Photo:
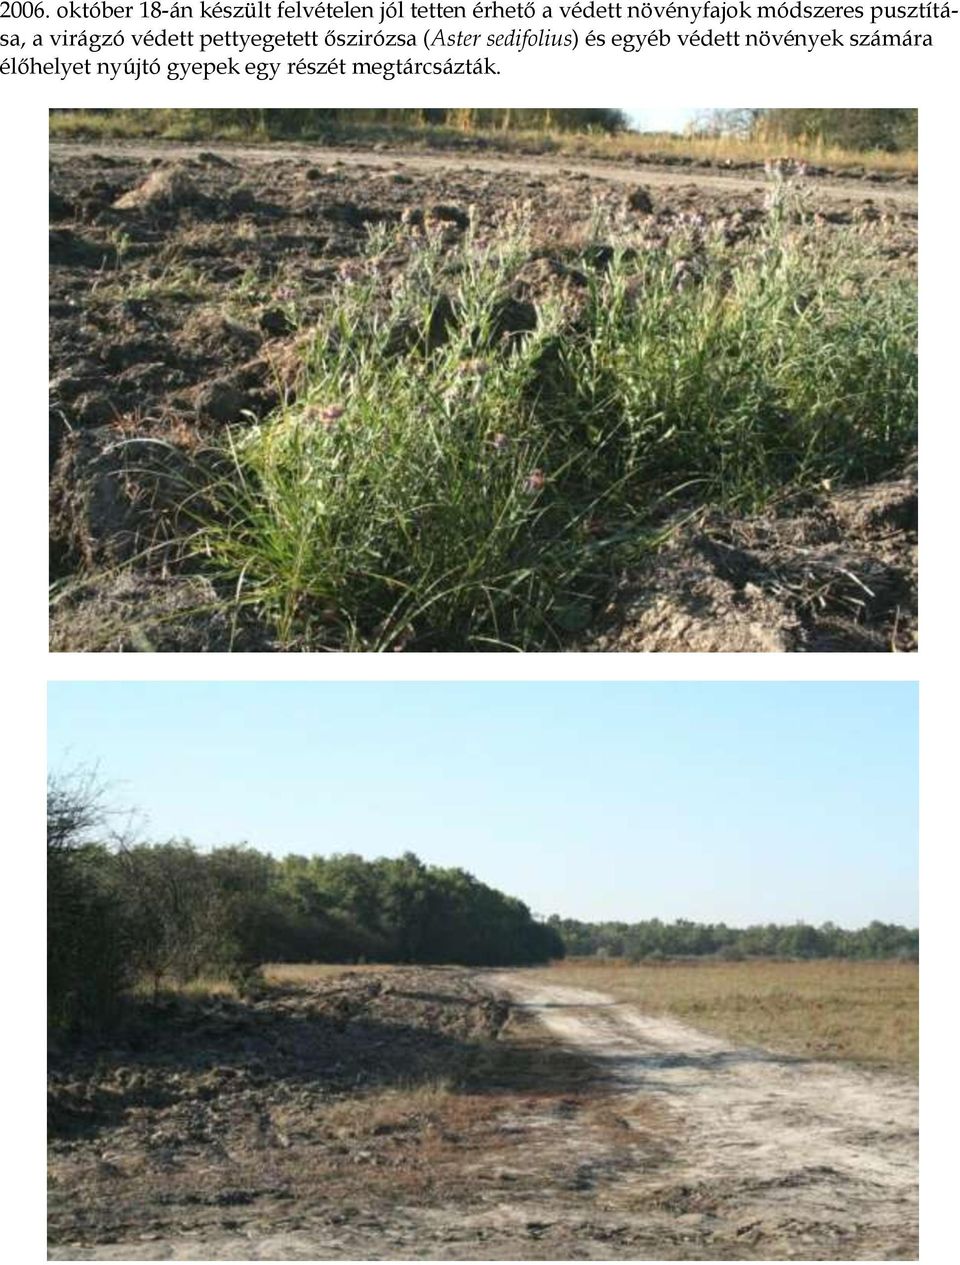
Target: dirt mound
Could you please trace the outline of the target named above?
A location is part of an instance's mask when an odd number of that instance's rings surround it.
[[[50,620],[50,646],[53,651],[89,652],[266,652],[276,647],[249,611],[237,610],[208,579],[193,575],[175,577],[122,570],[75,583],[57,594],[52,604]]]
[[[195,202],[197,195],[197,189],[193,180],[183,165],[174,165],[153,170],[140,184],[118,197],[112,206],[117,210],[174,209]]]
[[[605,624],[576,648],[588,651],[710,652],[847,651],[913,651],[917,645],[916,551],[917,493],[915,472],[903,478],[833,494],[827,491],[813,502],[754,517],[740,518],[714,512],[678,527],[645,568],[622,579],[619,592],[605,614]]]
[[[453,1075],[465,1055],[462,1045],[496,1038],[508,1014],[507,1004],[478,989],[462,971],[410,967],[402,972],[374,971],[335,973],[301,984],[272,984],[248,1001],[229,995],[163,995],[154,1003],[132,1005],[120,1027],[104,1043],[94,1038],[51,1050],[48,1095],[49,1122],[52,1135],[95,1133],[136,1109],[209,1103],[208,1086],[299,1086],[306,1083],[320,1096],[355,1088],[362,1083],[397,1083]]]
[[[189,524],[198,489],[207,473],[190,454],[167,441],[143,436],[126,437],[112,427],[70,433],[63,442],[51,485],[51,545],[63,562],[75,561],[88,568],[110,566],[125,562],[180,534]]]
[[[344,1208],[342,1196],[393,1200],[405,1173],[396,1160],[403,1146],[418,1165],[418,1141],[431,1142],[448,1083],[471,1073],[502,1027],[508,1007],[477,987],[463,971],[412,968],[325,974],[322,970],[304,984],[271,984],[261,996],[244,1001],[232,996],[170,996],[134,1006],[109,1040],[63,1044],[50,1052],[48,1086],[51,1191],[50,1220],[53,1241],[108,1243],[134,1232],[147,1240],[191,1228],[213,1235],[242,1220],[284,1226],[294,1214],[308,1219]],[[470,1103],[461,1108],[461,1123],[469,1119]],[[416,1182],[429,1185],[429,1168]]]
[[[115,250],[109,246],[103,246],[67,228],[58,228],[49,230],[49,261],[51,265],[70,265],[91,268],[100,268],[111,262],[115,257]]]
[[[54,146],[51,165],[50,440],[55,573],[86,580],[91,570],[128,560],[169,530],[171,503],[155,487],[177,482],[161,473],[130,477],[129,465],[156,466],[146,447],[121,450],[135,460],[114,461],[119,439],[165,440],[186,453],[216,439],[224,426],[262,419],[297,390],[316,329],[326,329],[332,288],[346,280],[371,278],[370,231],[379,224],[396,228],[388,253],[378,259],[370,320],[381,319],[391,287],[409,270],[429,233],[443,251],[470,231],[481,249],[522,211],[535,226],[529,253],[496,311],[495,335],[515,347],[535,329],[543,305],[560,299],[564,320],[574,325],[590,293],[592,274],[609,267],[614,247],[594,234],[599,215],[631,229],[639,251],[711,231],[730,244],[760,234],[768,220],[761,184],[651,170],[641,175],[623,166],[575,169],[525,160],[465,164],[422,154],[402,163],[370,153],[333,156],[291,147],[231,148],[220,155],[192,147],[118,145],[109,155],[81,146]],[[756,527],[711,520],[676,535],[670,547],[679,570],[674,586],[657,568],[625,580],[590,648],[850,649],[874,629],[880,648],[909,645],[913,618],[908,595],[899,614],[885,574],[857,570],[874,551],[866,522],[837,528],[835,563],[887,597],[867,597],[834,566],[826,592],[799,598],[781,590],[797,583],[793,569],[781,574],[773,543],[749,536]],[[880,210],[892,268],[912,268],[917,238],[913,195],[852,188],[811,187],[812,203],[851,221],[864,207]],[[422,322],[398,319],[390,331],[387,355],[439,348],[465,320],[456,305],[457,276],[452,273],[447,294],[433,295]],[[60,609],[56,637],[64,649],[66,610],[78,620],[78,641],[92,647],[94,612],[110,613],[118,600],[151,611],[157,585],[131,586],[120,599],[111,581],[76,590],[87,598]],[[745,573],[733,576],[700,546],[703,535],[752,556]],[[630,628],[649,592],[662,604]],[[217,642],[188,621],[202,649]],[[709,630],[709,610],[719,612],[723,629]],[[189,628],[169,643],[187,648]],[[844,562],[847,535],[858,547]],[[545,343],[544,366],[556,349]],[[150,523],[153,505],[164,521]]]
[[[201,165],[224,168],[228,168],[234,165],[231,161],[212,151],[201,151],[196,154],[195,162]]]
[[[262,339],[255,329],[226,315],[217,308],[201,308],[191,313],[175,336],[175,343],[184,356],[201,357],[211,361],[218,357],[232,361],[252,356],[260,347]]]
[[[643,186],[639,186],[627,195],[626,205],[629,210],[643,214],[652,214],[654,210],[654,204],[648,189]]]

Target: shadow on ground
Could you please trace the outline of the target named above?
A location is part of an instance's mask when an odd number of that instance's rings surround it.
[[[331,1096],[381,1089],[438,1085],[470,1093],[499,1093],[545,1085],[556,1093],[572,1092],[591,1072],[583,1060],[562,1050],[543,1051],[517,1021],[518,1040],[504,1037],[510,1007],[466,984],[462,975],[424,970],[431,986],[420,989],[393,988],[389,972],[380,977],[347,974],[312,986],[270,985],[261,996],[247,1000],[224,995],[163,995],[156,1000],[132,999],[111,1033],[52,1044],[49,1058],[48,1120],[51,1137],[78,1138],[114,1128],[132,1114],[191,1102],[200,1108],[228,1095],[269,1091]]]

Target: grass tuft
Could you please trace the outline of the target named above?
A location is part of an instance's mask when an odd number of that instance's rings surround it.
[[[695,214],[669,245],[647,243],[624,231],[544,259],[523,224],[513,224],[493,241],[467,234],[455,244],[443,227],[422,234],[399,275],[388,265],[402,244],[378,229],[362,262],[346,266],[326,320],[308,338],[297,396],[258,426],[231,429],[223,450],[230,470],[203,494],[212,510],[189,545],[236,594],[268,617],[282,646],[302,649],[417,650],[552,649],[586,626],[613,578],[658,542],[667,507],[720,505],[754,511],[781,494],[825,481],[856,482],[887,472],[911,448],[916,428],[916,282],[890,269],[877,238],[856,229],[826,234],[807,223],[793,193],[777,184],[763,232],[736,247]],[[531,291],[530,271],[553,269],[555,284]]]

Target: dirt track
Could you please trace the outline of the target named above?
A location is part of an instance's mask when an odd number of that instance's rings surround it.
[[[862,1253],[883,1258],[912,1257],[916,1252],[917,1212],[917,1088],[904,1079],[734,1046],[670,1018],[645,1015],[601,993],[532,983],[514,975],[499,979],[506,994],[532,1012],[564,1044],[590,1056],[624,1092],[659,1096],[679,1118],[681,1143],[673,1180],[689,1187],[691,1213],[725,1191],[720,1214],[747,1243],[754,1237],[784,1241],[811,1245],[857,1233]]]
[[[535,973],[439,971],[414,976],[407,970],[384,975],[385,987],[364,976],[350,986],[369,992],[370,1018],[411,998],[428,1022],[438,1002],[449,1019],[490,1006],[490,991],[512,1002],[507,1022],[488,1048],[509,1061],[449,1106],[474,1113],[445,1119],[440,1133],[407,1134],[410,1116],[389,1125],[369,1119],[357,1135],[336,1133],[334,1166],[319,1162],[329,1141],[304,1131],[324,1119],[323,1099],[304,1115],[279,1150],[266,1139],[279,1117],[283,1063],[246,1097],[262,1126],[255,1145],[237,1128],[203,1144],[198,1124],[182,1148],[169,1147],[171,1113],[142,1115],[146,1133],[160,1126],[165,1145],[131,1144],[130,1128],[62,1148],[53,1179],[61,1220],[51,1259],[497,1259],[914,1259],[917,1251],[917,1089],[909,1079],[731,1045],[674,1020],[646,1015],[603,994],[542,983]],[[503,1069],[525,1048],[527,1073],[508,1088]],[[345,988],[340,979],[304,998],[334,1004]],[[231,1098],[210,1099],[213,1120],[227,1120]],[[337,1040],[350,1050],[357,1040],[350,1025]],[[302,1002],[291,996],[292,1016],[303,1016]],[[572,1060],[567,1074],[556,1066],[557,1057]],[[318,1062],[311,1084],[325,1075]],[[183,1104],[197,1111],[195,1095]]]
[[[260,146],[217,143],[210,146],[234,161],[255,166],[307,159],[315,163],[388,170],[402,167],[417,173],[448,173],[458,170],[497,174],[510,173],[526,177],[567,175],[635,186],[639,180],[657,190],[692,183],[705,192],[720,193],[755,190],[765,183],[762,170],[712,172],[697,168],[580,159],[573,156],[539,157],[524,154],[489,156],[454,151],[427,153],[418,151],[329,148],[309,144]],[[916,209],[918,200],[917,184],[890,180],[877,184],[860,179],[832,175],[821,178],[810,177],[818,201],[858,203],[880,197],[895,202],[901,210]],[[52,142],[49,149],[52,162],[100,154],[120,154],[126,159],[150,160],[160,153],[167,159],[184,159],[196,154],[198,145],[172,142]]]

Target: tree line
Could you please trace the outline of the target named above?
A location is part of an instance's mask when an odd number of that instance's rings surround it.
[[[839,147],[850,151],[877,150],[895,152],[916,150],[918,142],[918,110],[909,108],[827,109],[809,108],[783,109],[730,109],[705,111],[695,122],[691,130],[700,135],[727,135],[763,141],[793,140]]]
[[[108,1021],[132,986],[146,984],[155,994],[166,984],[185,984],[204,974],[223,975],[246,984],[264,962],[317,962],[448,963],[501,966],[542,963],[569,955],[625,958],[634,961],[673,957],[916,958],[920,949],[918,931],[879,922],[854,931],[827,924],[758,925],[741,929],[689,921],[587,922],[555,916],[540,922],[523,902],[485,884],[463,869],[425,865],[414,853],[368,861],[356,854],[271,856],[243,843],[202,852],[186,839],[144,844],[112,829],[95,782],[81,775],[50,781],[47,794],[48,1005],[51,1022],[58,1027]]]
[[[542,962],[564,955],[557,931],[535,919],[524,903],[485,884],[463,869],[428,866],[412,853],[370,861],[353,854],[275,857],[243,844],[201,852],[185,839],[153,844],[105,838],[108,823],[94,784],[77,778],[50,782],[47,795],[48,999],[51,1021],[58,1026],[108,1018],[127,989],[146,980],[156,991],[167,982],[183,984],[209,972],[245,980],[264,962],[402,962],[510,965]]]
[[[558,934],[568,955],[622,958],[635,961],[672,957],[698,957],[715,956],[733,960],[752,957],[883,959],[888,958],[916,959],[919,954],[919,930],[877,921],[857,930],[844,929],[830,922],[817,926],[799,922],[785,925],[771,923],[740,928],[682,920],[671,922],[652,919],[635,923],[609,921],[594,923],[552,916],[546,924]]]

